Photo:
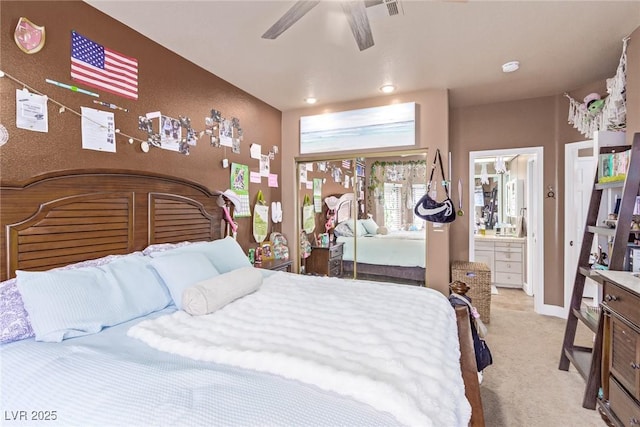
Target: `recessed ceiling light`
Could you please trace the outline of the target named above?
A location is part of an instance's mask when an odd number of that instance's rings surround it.
[[[502,65],[502,71],[505,73],[510,73],[518,70],[519,68],[519,61],[511,61]]]
[[[380,91],[381,91],[384,93],[391,93],[395,91],[396,89],[397,88],[393,85],[391,84],[387,84],[380,87]]]
[[[304,101],[308,104],[315,104],[317,101],[318,100],[314,97],[306,97]]]

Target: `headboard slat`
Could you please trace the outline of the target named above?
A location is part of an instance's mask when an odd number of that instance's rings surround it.
[[[117,244],[127,243],[127,238],[126,234],[121,236],[111,236],[102,238],[84,239],[61,240],[53,242],[48,242],[44,243],[42,242],[26,244],[21,245],[21,249],[30,256],[33,253],[37,253],[38,251],[69,248],[85,248],[89,246],[118,243]]]
[[[53,172],[18,183],[0,182],[0,198],[2,202],[0,217],[0,281],[14,277],[16,269],[43,270],[114,254],[124,254],[143,249],[151,243],[172,243],[184,241],[205,241],[220,238],[221,211],[216,204],[217,193],[213,193],[202,185],[179,178],[148,172],[104,169]]]
[[[100,246],[100,252],[125,253],[131,248],[133,225],[133,193],[98,193],[66,197],[41,204],[39,209],[31,218],[16,224],[8,225],[9,240],[16,242],[10,247],[9,260],[10,273],[20,269],[29,269],[38,270],[48,268],[53,265],[63,265],[88,259],[88,255],[96,246]],[[96,237],[85,232],[103,232],[102,240],[96,242]],[[113,215],[105,216],[104,209],[110,210]],[[22,238],[30,236],[29,243]]]
[[[214,240],[214,224],[217,219],[208,214],[201,202],[185,197],[167,194],[154,193],[150,195],[149,205],[150,219],[150,244],[172,242],[176,240],[201,241]]]

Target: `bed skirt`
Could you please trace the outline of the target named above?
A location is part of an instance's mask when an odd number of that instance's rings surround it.
[[[384,281],[423,286],[425,285],[425,268],[421,267],[409,267],[386,265],[380,265],[357,262],[357,278],[365,280]],[[343,261],[343,277],[353,277],[354,269],[354,261]]]

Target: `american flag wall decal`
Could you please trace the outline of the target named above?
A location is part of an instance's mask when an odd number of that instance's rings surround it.
[[[73,31],[72,32],[71,57],[71,78],[75,81],[127,98],[138,100],[138,61],[134,58],[128,57],[103,46]]]

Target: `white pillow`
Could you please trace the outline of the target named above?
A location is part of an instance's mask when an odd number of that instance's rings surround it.
[[[202,315],[214,312],[237,299],[245,296],[257,290],[261,285],[263,280],[263,276],[259,270],[253,267],[244,267],[200,282],[195,285],[185,289],[182,296],[183,308],[186,312],[192,315]]]
[[[349,226],[346,222],[341,222],[335,227],[333,231],[335,236],[340,237],[353,237],[353,232],[352,232],[350,227]]]
[[[366,229],[360,220],[357,220],[355,224],[355,230],[353,229],[354,225],[353,221],[348,222],[349,226],[352,230],[355,235],[358,236],[363,236],[367,234],[367,230]]]
[[[42,272],[17,271],[17,285],[30,319],[37,341],[58,342],[68,338],[96,333],[105,327],[115,325],[159,310],[171,303],[167,290],[150,266],[150,259],[139,254],[119,258],[107,264],[97,267],[86,267],[64,270],[53,270]]]
[[[249,259],[237,241],[231,237],[207,242],[198,242],[162,252],[155,252],[150,254],[151,257],[156,258],[182,253],[200,253],[206,256],[219,273],[225,273],[234,270],[238,268],[251,266]]]
[[[378,226],[375,221],[371,218],[370,218],[360,220],[359,221],[362,225],[366,231],[367,234],[369,234],[373,235],[377,234]]]
[[[198,252],[179,252],[151,259],[151,265],[157,272],[168,289],[175,304],[179,309],[183,309],[182,302],[182,294],[185,289],[203,280],[219,275],[218,271],[209,260],[206,256]]]

